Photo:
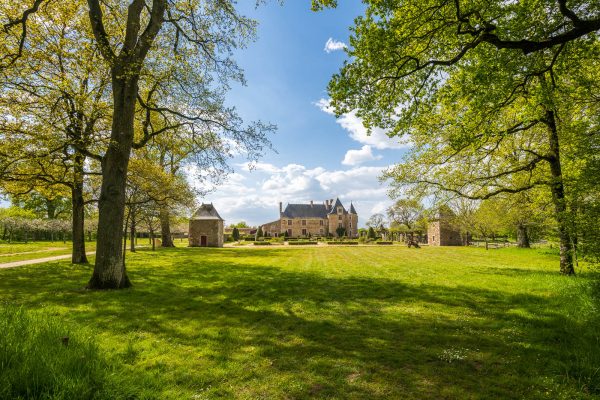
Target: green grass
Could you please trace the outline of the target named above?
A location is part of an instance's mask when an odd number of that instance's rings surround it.
[[[69,249],[71,245],[70,241],[65,243],[57,241],[55,242],[38,242],[20,243],[16,243],[0,242],[0,255],[28,252],[43,251],[50,249]]]
[[[91,273],[91,267],[59,262],[0,271],[0,303],[17,305],[45,316],[80,333],[91,332],[105,364],[111,367],[95,393],[96,398],[183,399],[412,399],[495,399],[499,398],[582,399],[600,398],[600,331],[599,290],[593,272],[585,271],[571,278],[558,275],[558,256],[549,250],[450,248],[408,249],[400,246],[260,248],[251,247],[218,249],[180,248],[157,251],[144,250],[128,257],[128,269],[135,288],[121,291],[92,292],[82,289]]]

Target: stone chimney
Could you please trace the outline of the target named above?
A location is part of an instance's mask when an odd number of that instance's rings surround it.
[[[310,203],[311,207],[313,207],[313,200],[311,200]]]
[[[279,202],[279,212],[281,216],[282,213],[282,202]]]

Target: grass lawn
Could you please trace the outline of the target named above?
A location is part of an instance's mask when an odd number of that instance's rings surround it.
[[[134,286],[131,290],[94,292],[82,289],[91,274],[91,266],[74,266],[64,261],[0,271],[0,306],[8,310],[19,306],[33,317],[49,321],[48,333],[35,340],[50,341],[61,352],[76,352],[78,344],[63,346],[57,336],[69,336],[98,348],[85,347],[82,364],[100,363],[103,368],[89,368],[94,379],[93,394],[96,398],[185,399],[480,399],[589,399],[600,398],[600,293],[592,272],[585,271],[571,278],[558,275],[558,256],[549,250],[500,249],[487,251],[474,248],[335,247],[287,248],[170,249],[153,252],[147,249],[128,256],[128,270]],[[9,352],[23,334],[16,333],[6,346],[0,341],[0,351]],[[44,398],[62,398],[59,391]],[[21,394],[16,384],[11,395]]]

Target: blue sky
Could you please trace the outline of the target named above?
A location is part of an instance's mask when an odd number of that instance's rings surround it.
[[[238,9],[259,22],[258,40],[237,54],[236,60],[245,71],[247,82],[246,87],[234,87],[229,96],[229,103],[237,107],[240,114],[247,121],[258,119],[276,124],[279,130],[271,139],[276,152],[267,153],[251,171],[243,160],[232,160],[235,171],[226,182],[200,201],[213,202],[227,223],[244,220],[253,225],[267,222],[278,218],[278,203],[320,201],[338,196],[347,207],[352,200],[358,212],[361,226],[374,212],[382,212],[390,203],[385,188],[377,180],[383,168],[398,161],[402,155],[404,146],[396,139],[389,139],[382,130],[377,130],[369,138],[359,119],[352,114],[336,119],[327,108],[327,82],[339,69],[347,55],[340,48],[348,42],[349,29],[355,17],[362,13],[363,7],[359,1],[345,1],[336,9],[315,13],[310,10],[310,1],[287,0],[283,6],[274,1],[255,9],[252,1],[246,1]]]

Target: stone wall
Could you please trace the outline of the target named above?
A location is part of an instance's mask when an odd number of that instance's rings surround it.
[[[428,232],[428,244],[432,246],[462,246],[462,240],[459,232],[451,227],[447,222],[441,221],[434,221],[429,223]]]
[[[223,247],[224,234],[223,221],[219,220],[190,220],[189,229],[189,247],[201,247],[201,236],[207,236],[207,247]]]
[[[291,237],[314,236],[325,236],[327,233],[327,221],[323,219],[319,218],[295,218],[291,219],[285,218],[281,218],[281,234],[283,235],[285,231],[292,229]],[[306,235],[303,235],[303,229],[306,229]],[[288,224],[288,221],[292,221],[291,225]],[[301,224],[305,220],[305,225]]]

